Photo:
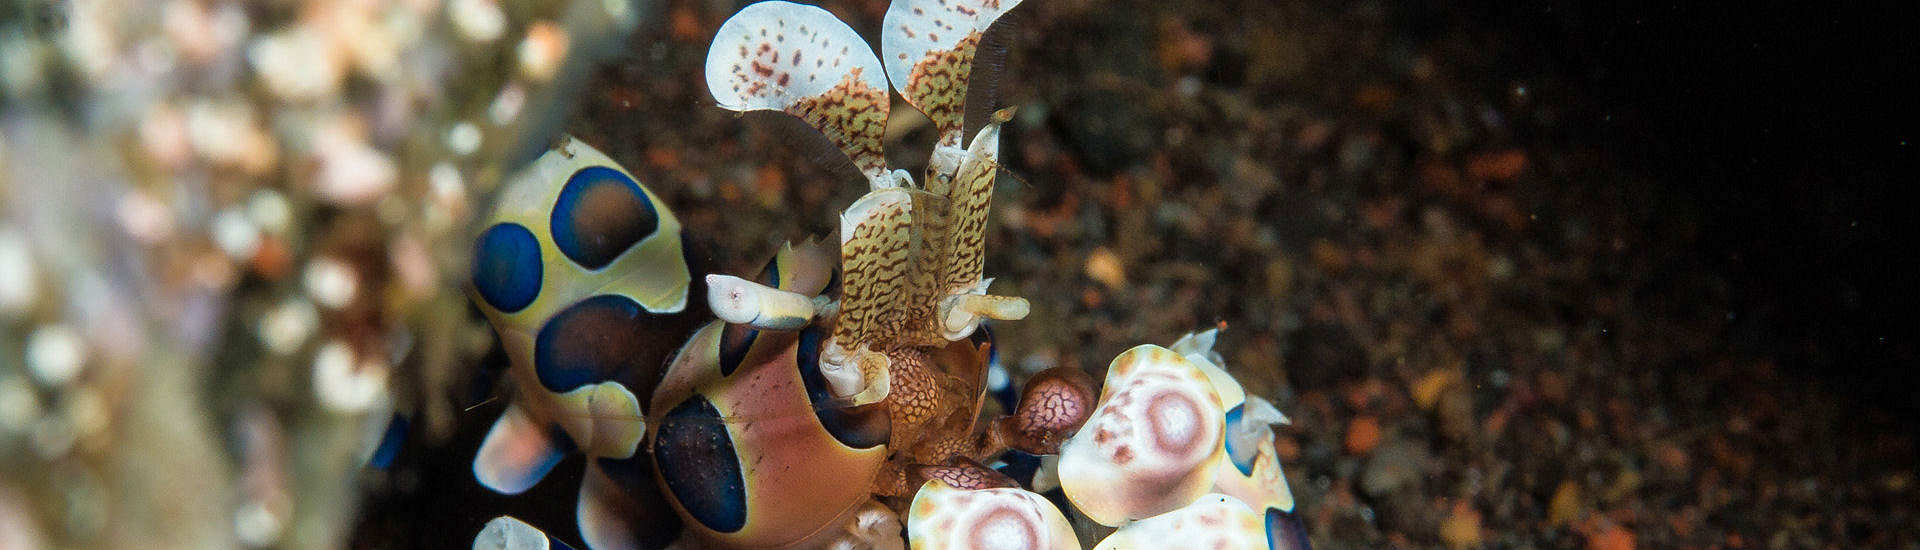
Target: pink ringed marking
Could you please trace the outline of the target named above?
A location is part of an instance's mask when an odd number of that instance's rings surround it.
[[[1037,548],[1041,546],[1039,534],[1025,515],[1005,504],[1001,504],[980,515],[978,520],[974,523],[968,537],[971,548]]]
[[[1177,455],[1191,451],[1205,430],[1202,425],[1203,416],[1200,409],[1188,396],[1179,393],[1163,392],[1153,397],[1148,406],[1150,413],[1150,433],[1156,448],[1170,455]]]

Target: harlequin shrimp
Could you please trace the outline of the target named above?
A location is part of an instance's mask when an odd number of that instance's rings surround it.
[[[657,196],[611,159],[584,143],[567,140],[510,182],[476,244],[471,294],[501,338],[520,397],[490,430],[472,466],[477,480],[501,493],[525,492],[570,451],[591,457],[574,511],[588,548],[662,547],[670,544],[730,548],[1081,548],[1075,520],[1119,527],[1102,548],[1161,547],[1188,539],[1195,523],[1233,526],[1221,541],[1246,547],[1305,547],[1272,444],[1271,424],[1285,420],[1266,400],[1246,395],[1211,352],[1213,332],[1191,335],[1170,349],[1142,345],[1116,359],[1098,396],[1090,376],[1074,367],[1057,367],[1029,377],[1006,417],[983,419],[995,349],[987,321],[1018,321],[1029,312],[1025,299],[989,294],[983,271],[985,229],[1007,111],[997,113],[968,140],[962,113],[980,36],[1017,1],[896,0],[885,14],[878,57],[856,32],[822,8],[774,0],[749,5],[722,25],[707,55],[707,85],[720,107],[736,111],[769,110],[790,113],[823,134],[855,163],[870,190],[842,211],[837,237],[785,246],[753,277],[703,273],[687,256],[678,221]],[[921,178],[886,164],[881,144],[892,88],[932,121],[940,136]],[[514,518],[500,517],[477,535],[475,547],[550,548],[566,544]],[[1058,457],[1027,485],[989,466],[1009,452]],[[1030,489],[1045,481],[1059,487],[1068,508]]]

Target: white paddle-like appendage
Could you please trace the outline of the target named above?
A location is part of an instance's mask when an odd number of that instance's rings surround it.
[[[896,184],[886,167],[881,145],[890,105],[888,85],[882,65],[858,34],[826,10],[817,7],[775,0],[751,4],[724,23],[715,37],[707,57],[706,72],[708,87],[720,106],[734,111],[773,110],[794,114],[824,134],[846,153],[875,187],[888,187]]]
[[[942,132],[942,146],[960,147],[964,102],[979,41],[988,29],[1001,15],[1019,4],[1021,0],[894,0],[884,18],[881,45],[888,78],[909,103],[926,114]]]

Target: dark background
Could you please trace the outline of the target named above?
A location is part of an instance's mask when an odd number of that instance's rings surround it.
[[[1899,28],[1916,16],[1910,6],[1874,2],[1824,5],[1790,2],[1761,2],[1753,4],[1552,2],[1516,10],[1491,1],[1445,13],[1447,3],[1429,3],[1417,17],[1470,28],[1483,23],[1504,47],[1503,61],[1517,68],[1551,67],[1581,82],[1603,116],[1596,132],[1624,166],[1657,176],[1667,192],[1646,199],[1682,201],[1676,214],[1698,216],[1697,255],[1729,282],[1729,342],[1744,353],[1777,357],[1786,364],[1811,371],[1837,391],[1867,398],[1913,419],[1920,410],[1915,314],[1919,292],[1911,263],[1916,253],[1912,218],[1916,160],[1914,111],[1916,51],[1912,31]]]
[[[1670,203],[1671,215],[1691,217],[1699,232],[1689,244],[1704,264],[1727,280],[1730,343],[1745,353],[1778,357],[1841,389],[1911,416],[1920,410],[1920,392],[1914,382],[1916,286],[1910,259],[1917,251],[1909,219],[1915,179],[1914,116],[1916,43],[1898,22],[1912,20],[1912,8],[1887,2],[1824,6],[1779,1],[1745,4],[1560,2],[1517,7],[1501,2],[1415,2],[1401,16],[1409,33],[1431,37],[1463,32],[1484,41],[1498,67],[1488,72],[1505,79],[1548,74],[1564,77],[1591,110],[1572,135],[1605,145],[1618,168],[1642,172],[1660,181],[1638,200]]]

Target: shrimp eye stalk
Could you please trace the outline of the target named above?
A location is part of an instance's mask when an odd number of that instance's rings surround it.
[[[792,331],[804,328],[816,318],[818,312],[815,300],[803,294],[769,287],[729,275],[711,274],[706,277],[709,306],[718,318],[728,323],[746,325],[763,330]]]

